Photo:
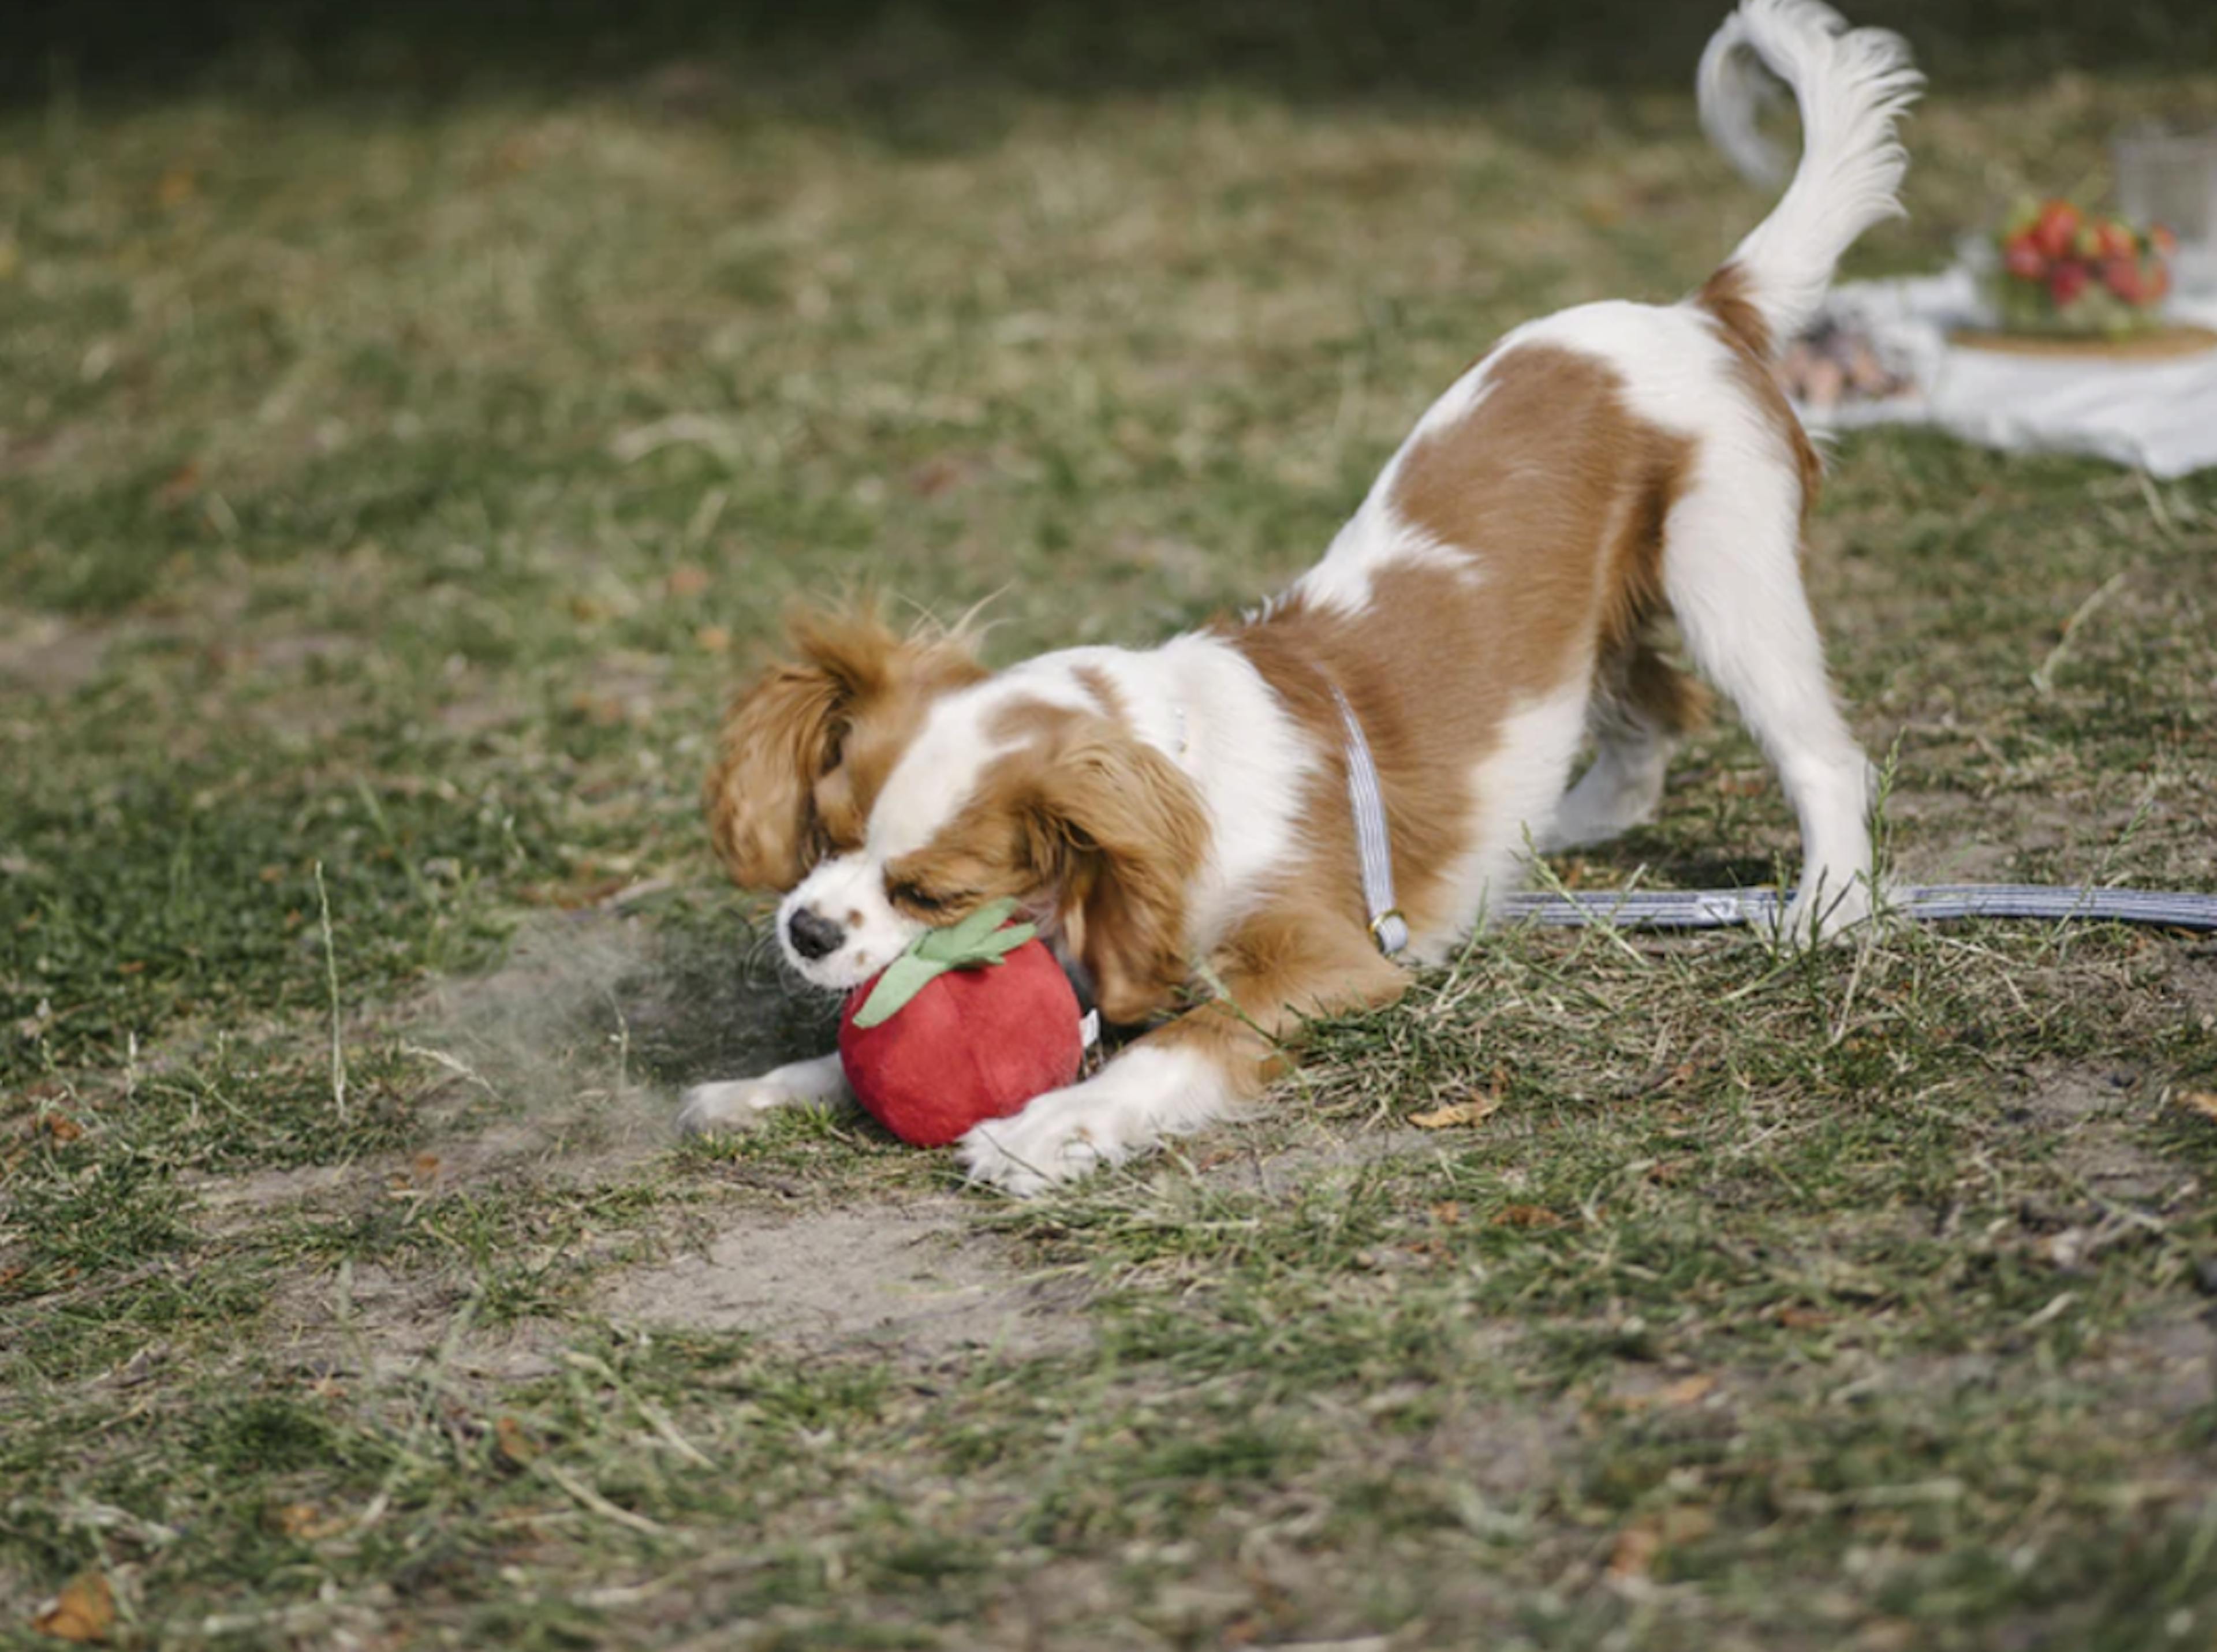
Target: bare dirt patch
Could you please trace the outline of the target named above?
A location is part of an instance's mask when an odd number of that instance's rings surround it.
[[[26,615],[0,613],[0,685],[46,696],[65,696],[96,680],[104,669],[109,649],[118,638],[114,628],[81,626],[53,615]]]
[[[2097,1199],[2139,1203],[2158,1201],[2178,1191],[2186,1176],[2134,1135],[2148,1102],[2146,1081],[2129,1068],[2069,1066],[2038,1072],[2025,1094],[2012,1106],[2012,1113],[2057,1135],[2056,1165]]]
[[[556,1368],[555,1353],[567,1334],[564,1328],[544,1320],[528,1320],[489,1328],[472,1322],[470,1294],[456,1275],[442,1270],[411,1271],[362,1262],[349,1267],[296,1277],[281,1286],[273,1299],[264,1350],[277,1363],[318,1378],[351,1378],[386,1383],[443,1357],[443,1378],[454,1381],[518,1381],[542,1376]]]
[[[1442,1143],[1433,1133],[1398,1126],[1368,1127],[1346,1119],[1326,1123],[1303,1115],[1303,1102],[1288,1096],[1277,1104],[1267,1103],[1249,1119],[1225,1125],[1196,1143],[1195,1172],[1212,1183],[1278,1200],[1314,1186],[1334,1173],[1355,1172],[1441,1149]],[[1278,1117],[1267,1116],[1274,1105],[1285,1110]]]
[[[1895,792],[1888,800],[1888,814],[1903,835],[1896,845],[1897,873],[1911,884],[2009,882],[2023,876],[2027,857],[2071,847],[2114,843],[2132,829],[2138,811],[2131,806],[2101,806],[2084,798],[2061,801],[2034,792],[2011,792],[1985,798],[1967,792],[1930,791]]]
[[[602,1310],[618,1322],[760,1334],[824,1351],[869,1344],[936,1358],[973,1347],[1016,1354],[1059,1353],[1084,1342],[1088,1333],[1078,1311],[1084,1290],[1070,1279],[1026,1273],[1004,1242],[978,1231],[960,1201],[943,1198],[887,1208],[748,1212],[728,1221],[703,1245],[663,1264],[623,1274],[603,1288]]]
[[[205,1225],[219,1235],[252,1227],[268,1213],[290,1209],[357,1212],[384,1202],[428,1199],[460,1190],[502,1184],[584,1187],[609,1184],[668,1145],[668,1130],[659,1109],[611,1119],[589,1114],[510,1121],[466,1134],[435,1134],[415,1150],[375,1155],[342,1163],[281,1168],[237,1174],[213,1174],[184,1178],[199,1201]]]
[[[2168,984],[2186,1012],[2195,1017],[2204,1032],[2217,1031],[2217,940],[2207,940],[2180,950]]]
[[[2103,1373],[2115,1382],[2121,1406],[2165,1424],[2176,1424],[2217,1402],[2217,1330],[2202,1310],[2159,1312],[2105,1341]]]

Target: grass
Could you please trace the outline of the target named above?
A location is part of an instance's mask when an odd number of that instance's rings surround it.
[[[1153,638],[1283,582],[1313,557],[1424,401],[1500,328],[1583,298],[1683,291],[1761,210],[1700,144],[1679,73],[1343,95],[1306,73],[1167,74],[1159,34],[1093,77],[1026,72],[1046,33],[970,79],[887,101],[892,23],[849,52],[660,60],[650,18],[620,71],[476,84],[251,53],[146,75],[128,95],[55,78],[0,120],[0,1644],[33,1646],[72,1579],[122,1645],[2001,1647],[2205,1644],[2217,1619],[2214,1126],[2186,1098],[2217,1091],[2217,953],[2190,940],[2096,927],[1904,930],[1799,959],[1755,940],[1492,934],[1388,1012],[1316,1026],[1309,1061],[1256,1120],[1029,1206],[956,1193],[947,1162],[823,1117],[680,1149],[665,1136],[672,1088],[809,1046],[824,1012],[784,989],[703,851],[695,792],[716,703],[794,595],[864,579],[942,613],[990,599],[996,659],[1073,640]],[[1878,431],[1840,444],[1809,562],[1837,671],[1867,744],[1893,755],[1892,851],[1911,875],[2217,886],[2217,488]],[[2217,113],[2217,79],[2158,64],[2006,81],[2037,46],[1942,28],[1904,224],[1871,237],[1859,269],[1917,267],[2018,188],[2100,182],[2103,136],[2143,108]],[[645,1327],[610,1305],[627,1279],[671,1291],[719,1241],[769,1242],[849,1212],[929,1225],[943,1255],[1030,1308],[1004,1341],[824,1334],[766,1304]],[[1572,884],[1760,880],[1794,854],[1790,821],[1750,743],[1729,721],[1683,755],[1658,824],[1553,870]],[[1413,1115],[1477,1097],[1482,1122],[1425,1131]]]

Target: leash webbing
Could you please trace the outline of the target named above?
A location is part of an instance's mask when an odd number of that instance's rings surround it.
[[[2207,932],[2217,931],[2217,894],[2120,888],[1946,885],[1899,888],[1889,892],[1885,905],[1893,914],[1923,922],[1985,919],[2104,921]],[[1503,920],[1552,927],[1609,925],[1626,928],[1693,930],[1747,925],[1776,927],[1786,903],[1777,891],[1758,888],[1705,891],[1595,891],[1590,894],[1531,892],[1509,897],[1498,909]]]

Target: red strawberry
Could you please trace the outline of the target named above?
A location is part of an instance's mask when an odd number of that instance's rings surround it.
[[[2057,264],[2048,275],[2048,289],[2051,299],[2058,309],[2067,308],[2079,297],[2089,283],[2090,274],[2087,266],[2078,262],[2064,262]]]
[[[2046,275],[2049,262],[2034,243],[2029,230],[2011,237],[2004,245],[2004,265],[2009,274],[2021,280],[2037,282]]]
[[[2104,260],[2100,266],[2100,276],[2109,290],[2128,305],[2140,305],[2147,299],[2140,267],[2136,257],[2112,257]]]
[[[2035,244],[2051,260],[2060,260],[2070,255],[2081,224],[2081,214],[2070,202],[2058,199],[2045,202],[2032,230]]]
[[[2109,218],[2102,221],[2096,226],[2098,256],[2109,259],[2137,259],[2140,250],[2139,243],[2131,229],[2120,220]]]

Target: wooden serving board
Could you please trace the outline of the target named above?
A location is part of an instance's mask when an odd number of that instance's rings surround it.
[[[2197,324],[2179,324],[2122,336],[2042,335],[1963,329],[1950,332],[1950,342],[1959,347],[2037,358],[2123,362],[2169,361],[2197,355],[2217,348],[2217,331]]]

